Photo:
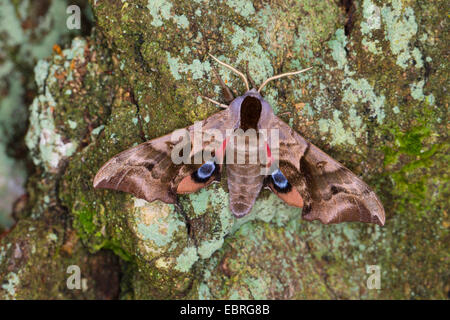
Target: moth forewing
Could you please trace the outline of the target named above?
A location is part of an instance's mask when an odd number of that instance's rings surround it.
[[[267,155],[267,169],[263,168],[266,172],[265,175],[273,174],[273,171],[279,168],[279,157],[280,141],[279,143],[280,136],[280,132],[278,128],[271,128],[268,130],[270,134],[266,139],[267,142],[265,150]]]
[[[172,132],[171,137],[171,142],[173,145],[170,156],[173,163],[177,165],[182,164],[191,164],[191,153],[192,149],[191,147],[192,143],[191,142],[191,138],[188,130],[184,129],[179,129]]]
[[[203,121],[197,121],[194,123],[193,130],[193,149],[192,151],[194,160],[194,164],[202,164],[203,162]]]
[[[208,161],[214,158],[216,163],[221,164],[223,163],[223,154],[222,149],[225,138],[222,133],[219,129],[208,129],[203,132],[202,138],[203,136],[203,162]]]

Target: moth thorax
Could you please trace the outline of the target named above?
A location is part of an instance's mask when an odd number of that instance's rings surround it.
[[[264,139],[260,136],[256,130],[251,128],[245,131],[239,127],[230,138],[226,148],[226,152],[227,164],[258,164],[266,162],[266,152],[264,146]]]
[[[262,107],[261,103],[259,99],[251,96],[247,96],[241,104],[240,113],[240,128],[245,131],[248,129],[257,129],[257,127],[261,114]]]

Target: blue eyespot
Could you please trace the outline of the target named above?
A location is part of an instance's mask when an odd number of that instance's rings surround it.
[[[206,163],[201,166],[198,170],[198,177],[202,179],[210,178],[213,173],[215,169],[215,163],[211,161],[207,161]]]
[[[214,173],[218,170],[218,166],[216,165],[214,161],[207,161],[192,174],[192,177],[196,183],[203,183],[209,180]]]
[[[274,188],[279,192],[285,193],[290,191],[291,190],[291,186],[289,182],[283,174],[278,168],[276,171],[275,171],[271,174],[271,178]]]

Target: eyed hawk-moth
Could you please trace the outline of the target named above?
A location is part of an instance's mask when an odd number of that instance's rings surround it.
[[[195,192],[215,181],[219,181],[224,166],[226,170],[230,210],[237,217],[243,217],[250,212],[262,188],[267,187],[280,198],[289,205],[302,208],[302,217],[306,220],[319,220],[324,224],[357,221],[384,225],[385,219],[384,208],[375,193],[361,180],[349,170],[308,141],[275,115],[271,106],[260,94],[262,88],[271,80],[304,72],[310,68],[269,78],[257,89],[249,89],[247,77],[242,73],[211,55],[218,63],[237,73],[244,80],[247,90],[245,94],[234,98],[230,90],[219,77],[228,104],[223,104],[206,97],[206,99],[226,109],[205,119],[201,124],[201,143],[198,151],[202,152],[209,148],[210,156],[198,163],[190,161],[175,164],[171,156],[177,146],[170,134],[148,141],[117,154],[103,165],[94,178],[94,187],[124,191],[151,202],[155,200],[171,203],[177,202],[177,194],[185,194]],[[266,156],[267,161],[249,162],[248,139],[244,143],[240,150],[229,149],[231,132],[257,132],[276,129],[278,135],[277,144],[267,135],[258,140],[257,149]],[[246,161],[240,163],[224,161],[234,151],[243,153]],[[190,148],[195,138],[195,125],[185,128]],[[191,161],[197,153],[190,151],[187,159]],[[276,150],[278,161],[271,159]],[[216,131],[215,135],[207,134],[210,130]],[[271,170],[260,170],[269,166]],[[217,142],[217,136],[222,138]]]

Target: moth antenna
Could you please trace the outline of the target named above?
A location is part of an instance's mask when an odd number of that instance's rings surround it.
[[[261,86],[259,87],[258,92],[260,92],[267,84],[269,82],[273,80],[288,76],[299,74],[307,71],[313,68],[314,67],[310,67],[302,70],[291,72],[280,74],[269,78],[265,80]]]
[[[247,92],[248,91],[250,90],[247,78],[246,77],[244,74],[233,67],[221,61],[212,55],[208,53],[216,62],[228,68],[240,76],[243,80],[245,84]]]
[[[220,107],[225,109],[229,107],[227,106],[229,105],[223,104],[208,97],[200,95],[200,97],[205,99],[214,104],[218,105]]]

